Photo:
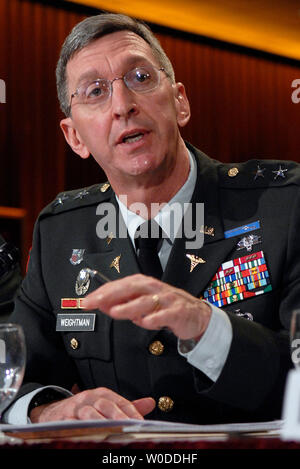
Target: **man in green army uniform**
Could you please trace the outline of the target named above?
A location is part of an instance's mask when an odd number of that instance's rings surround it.
[[[93,156],[106,173],[109,182],[76,191],[62,193],[42,212],[36,224],[28,271],[20,292],[12,320],[23,325],[27,340],[28,358],[24,383],[18,398],[5,414],[6,421],[13,422],[30,417],[33,422],[66,419],[147,418],[194,423],[212,423],[271,419],[280,417],[286,374],[291,365],[288,334],[291,312],[298,305],[300,294],[300,249],[297,237],[300,228],[299,197],[300,171],[295,162],[255,160],[240,164],[223,164],[210,158],[183,140],[179,131],[190,119],[190,108],[183,84],[176,82],[171,64],[152,33],[141,23],[121,15],[102,14],[85,20],[76,26],[65,41],[57,67],[58,94],[65,116],[60,125],[68,143],[81,158]],[[163,233],[154,247],[145,247],[136,233],[147,219],[155,219]],[[115,210],[117,220],[113,229],[104,236],[101,223],[111,208]],[[200,233],[204,242],[188,245],[189,234],[181,228],[185,223],[198,241]],[[174,203],[183,209],[180,221],[171,215]],[[111,281],[101,284],[95,270]],[[204,204],[204,220],[200,221],[201,204]],[[125,226],[126,237],[119,235]]]

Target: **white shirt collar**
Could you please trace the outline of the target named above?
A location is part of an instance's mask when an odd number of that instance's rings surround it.
[[[173,197],[157,214],[153,219],[159,224],[170,240],[173,243],[181,224],[182,218],[187,208],[187,203],[190,202],[195,187],[197,175],[195,158],[188,149],[190,168],[188,177],[185,183]],[[130,211],[124,203],[116,196],[117,201],[123,218],[128,231],[129,236],[134,246],[134,238],[136,230],[141,224],[145,222],[144,218],[134,212]]]

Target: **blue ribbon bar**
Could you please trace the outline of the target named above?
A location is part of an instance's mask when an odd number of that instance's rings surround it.
[[[229,230],[224,232],[224,234],[225,238],[229,238],[243,234],[256,230],[260,228],[260,221],[256,221],[246,225]]]

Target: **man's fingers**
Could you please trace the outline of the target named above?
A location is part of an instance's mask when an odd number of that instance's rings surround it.
[[[76,419],[83,420],[101,420],[105,419],[105,415],[104,417],[98,410],[97,411],[94,407],[87,405],[77,409],[77,414]]]
[[[142,420],[143,416],[151,412],[155,406],[155,401],[151,398],[143,398],[132,402],[128,401],[120,402],[119,406],[114,402],[108,399],[100,399],[95,402],[94,406],[90,405],[86,405],[78,408],[76,414],[77,419],[85,420],[92,419],[107,419],[120,420],[135,419]]]
[[[152,411],[155,406],[155,401],[151,398],[143,398],[132,402],[121,396],[115,392],[107,388],[98,388],[91,390],[86,390],[60,401],[54,402],[37,407],[31,411],[30,418],[33,423],[57,420],[72,419],[80,420],[101,419],[123,420],[130,419],[136,419],[143,420],[143,416]]]
[[[88,391],[87,399],[88,401],[92,398],[91,402],[85,402],[86,404],[90,404],[106,418],[118,420],[131,418],[136,419],[143,419],[143,416],[131,401],[128,400],[111,390],[106,388],[98,388],[93,390],[91,395]]]
[[[154,399],[149,397],[146,398],[142,398],[137,400],[135,400],[132,402],[136,408],[139,413],[144,416],[154,410],[156,404]]]
[[[163,284],[156,279],[141,274],[137,274],[105,284],[85,297],[82,302],[84,309],[103,309],[103,311],[109,310],[112,306],[125,303],[144,294],[154,292],[162,288]]]
[[[118,403],[116,403],[108,399],[101,399],[95,403],[94,406],[105,418],[110,419],[116,420],[136,419],[142,420],[143,417],[133,404],[129,401],[125,400]]]
[[[111,308],[110,312],[110,316],[116,319],[125,319],[136,320],[147,315],[148,314],[153,313],[157,305],[152,297],[155,295],[143,295],[126,303],[117,305]]]

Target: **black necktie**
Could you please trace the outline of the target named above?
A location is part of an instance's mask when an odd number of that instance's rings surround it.
[[[162,237],[162,230],[158,224],[153,220],[149,220],[141,225],[137,231],[135,237],[135,245],[136,243],[138,261],[142,272],[146,275],[152,276],[160,279],[162,275],[162,269],[160,261],[158,255],[158,246],[160,241]]]

